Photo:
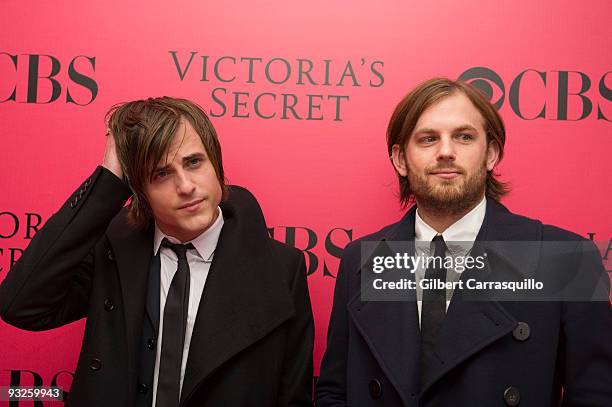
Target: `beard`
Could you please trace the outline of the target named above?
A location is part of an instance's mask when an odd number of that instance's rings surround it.
[[[486,188],[487,170],[485,160],[482,164],[473,174],[468,174],[464,168],[448,163],[441,163],[435,166],[425,168],[424,173],[418,173],[410,169],[407,176],[411,191],[416,199],[418,206],[426,207],[433,211],[448,214],[457,214],[464,213],[478,204],[484,195]],[[451,169],[460,172],[459,179],[440,180],[435,183],[432,178],[436,177],[430,172],[443,169]]]

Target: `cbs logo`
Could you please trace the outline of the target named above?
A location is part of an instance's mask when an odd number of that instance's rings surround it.
[[[597,81],[596,89],[593,83],[593,79],[583,72],[575,71],[540,71],[533,69],[526,69],[519,73],[509,82],[502,79],[498,73],[486,67],[473,67],[462,73],[458,79],[470,83],[481,90],[496,108],[500,109],[507,99],[513,112],[522,119],[527,120],[541,119],[579,121],[595,115],[597,120],[612,121],[612,112],[609,105],[612,100],[612,88],[606,84],[606,79],[612,71],[605,72]],[[509,89],[505,88],[507,83],[511,83]]]
[[[9,102],[40,104],[47,104],[57,101],[65,89],[65,102],[83,106],[90,104],[94,101],[98,93],[98,85],[93,78],[96,61],[95,57],[79,55],[69,60],[61,61],[56,56],[41,54],[12,54],[0,51],[0,74],[3,79],[0,89],[0,103]]]

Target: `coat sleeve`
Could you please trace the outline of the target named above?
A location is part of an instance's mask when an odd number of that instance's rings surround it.
[[[67,324],[85,316],[88,306],[94,266],[93,249],[95,244],[103,235],[112,218],[121,210],[131,192],[124,182],[103,167],[99,167],[80,186],[64,204],[57,213],[52,216],[35,236],[22,255],[9,272],[0,286],[0,316],[7,323],[26,330],[46,330]]]
[[[317,407],[347,407],[347,363],[349,330],[347,305],[349,298],[349,278],[351,270],[349,266],[352,251],[350,247],[355,247],[355,242],[346,248],[340,264],[335,287],[333,304],[327,334],[327,348],[324,355],[315,392],[316,403]]]
[[[612,406],[612,310],[610,306],[609,295],[610,282],[606,271],[603,267],[598,250],[589,242],[586,249],[580,250],[576,267],[584,272],[580,275],[590,280],[599,283],[596,289],[598,298],[593,301],[567,301],[562,304],[561,348],[563,375],[563,407],[597,407]],[[601,295],[602,289],[606,294],[603,299]]]

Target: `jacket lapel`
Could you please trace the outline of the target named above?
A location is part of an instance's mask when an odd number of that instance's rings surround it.
[[[146,313],[148,320],[152,327],[157,337],[159,327],[160,315],[160,295],[161,273],[161,259],[159,253],[151,260],[150,269],[148,280],[148,286],[146,302]]]
[[[428,374],[423,384],[422,391],[425,391],[452,369],[487,346],[511,332],[517,324],[517,320],[505,308],[501,302],[491,300],[468,301],[460,291],[455,291],[435,346],[435,352],[437,359],[428,361]],[[537,247],[527,241],[535,241],[539,239],[538,227],[533,223],[511,214],[505,207],[492,199],[488,199],[484,221],[476,239],[475,251],[471,254],[475,256],[487,250],[486,270],[468,270],[461,275],[464,281],[472,277],[480,279],[476,273],[483,273],[508,275],[508,270],[515,275],[529,274],[537,265],[539,254]],[[517,241],[509,245],[501,243],[501,241]],[[521,254],[517,255],[517,245],[520,245]]]
[[[199,307],[193,332],[182,391],[181,402],[185,402],[203,381],[233,356],[264,337],[294,314],[294,308],[288,285],[285,281],[279,281],[278,277],[286,274],[277,270],[282,266],[273,254],[261,210],[249,193],[241,189],[231,189],[229,200],[222,205],[224,222]]]
[[[134,373],[137,369],[138,342],[141,336],[142,322],[144,315],[144,306],[147,293],[148,278],[152,256],[152,250],[153,228],[142,230],[127,226],[126,209],[110,223],[107,233],[112,249],[119,275],[123,303],[126,328],[127,352],[130,372]]]
[[[408,402],[407,395],[417,392],[419,379],[418,372],[420,348],[420,334],[416,301],[361,301],[361,290],[349,301],[348,308],[349,314],[358,330],[364,339],[386,376],[396,389],[406,405]],[[414,241],[414,225],[416,208],[414,207],[380,240],[387,241]],[[414,253],[414,245],[409,245],[409,249]],[[360,273],[365,269],[362,263],[362,269]]]
[[[407,395],[419,391],[420,331],[416,303],[412,301],[378,301],[362,302],[361,291],[348,302],[349,313],[359,331],[383,370],[407,405]],[[458,290],[454,294],[436,344],[435,352],[439,360],[429,361],[428,375],[420,388],[423,393],[447,373],[474,354],[511,332],[518,322],[499,301],[468,301]],[[528,274],[536,267],[539,253],[535,245],[523,245],[521,256],[517,256],[516,246],[500,244],[499,241],[536,241],[540,239],[540,230],[536,223],[512,214],[500,204],[490,199],[487,203],[486,215],[476,240],[484,245],[492,261],[487,263],[487,272],[493,273],[501,267],[510,268],[519,275]],[[397,241],[414,241],[415,206],[380,240]],[[462,280],[470,277],[470,271],[465,271]],[[409,254],[414,254],[414,246],[411,245]]]
[[[427,376],[424,380],[422,390],[424,392],[447,373],[461,363],[487,346],[511,332],[515,327],[517,322],[511,314],[497,301],[471,301],[463,299],[460,292],[454,292],[446,317],[438,335],[434,351],[437,358],[428,360]]]

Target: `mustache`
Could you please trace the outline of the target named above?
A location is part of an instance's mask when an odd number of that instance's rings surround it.
[[[429,174],[432,173],[447,170],[458,172],[458,173],[463,174],[466,172],[464,168],[453,164],[448,164],[443,163],[433,166],[427,167],[425,172]]]

